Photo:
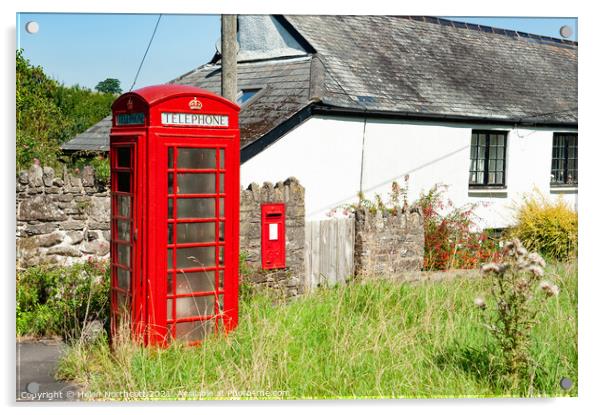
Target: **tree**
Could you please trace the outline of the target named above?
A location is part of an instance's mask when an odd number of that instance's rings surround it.
[[[114,78],[108,78],[103,81],[99,82],[95,87],[98,92],[105,93],[116,94],[120,94],[122,91],[119,80]]]
[[[18,169],[28,168],[33,159],[38,159],[43,165],[56,166],[61,158],[61,152],[60,145],[77,134],[82,132],[109,114],[111,105],[115,98],[114,94],[100,93],[94,93],[90,89],[77,86],[67,87],[46,76],[42,67],[32,65],[23,55],[23,49],[16,51],[16,162]]]

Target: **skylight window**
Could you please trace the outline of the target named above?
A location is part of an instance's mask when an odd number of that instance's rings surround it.
[[[237,103],[238,105],[242,105],[249,101],[259,90],[260,92],[260,88],[254,88],[252,89],[242,89],[238,94],[237,99]]]

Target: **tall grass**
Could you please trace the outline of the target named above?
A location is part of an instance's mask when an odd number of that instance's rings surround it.
[[[166,349],[141,348],[129,342],[119,342],[112,353],[105,340],[91,346],[74,346],[60,363],[59,376],[82,383],[86,391],[99,394],[100,398],[130,399],[147,398],[181,399],[249,397],[260,398],[275,396],[288,399],[394,397],[503,396],[577,395],[577,272],[575,263],[548,266],[548,271],[561,290],[560,295],[546,304],[541,323],[535,329],[533,353],[539,365],[535,376],[526,390],[506,389],[500,375],[501,356],[491,342],[473,304],[473,298],[486,290],[485,279],[460,278],[443,282],[402,284],[386,281],[373,281],[321,289],[287,305],[275,305],[269,297],[256,297],[241,303],[239,327],[229,335],[206,340],[200,347],[172,346]],[[562,376],[571,378],[576,384],[568,393],[560,389],[559,382]],[[132,396],[102,394],[120,391],[139,392]]]

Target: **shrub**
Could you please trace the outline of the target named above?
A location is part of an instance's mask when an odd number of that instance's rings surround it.
[[[510,229],[510,236],[521,240],[527,249],[537,251],[546,257],[561,260],[565,260],[577,256],[578,240],[578,214],[570,208],[566,201],[561,198],[551,201],[538,191],[532,194],[525,196],[522,202],[516,209],[516,225]]]
[[[17,335],[44,336],[59,335],[68,340],[79,338],[81,331],[86,324],[94,320],[98,320],[105,324],[108,318],[109,298],[109,267],[105,261],[95,261],[91,260],[83,264],[78,264],[68,267],[60,267],[50,268],[46,266],[33,267],[17,274],[16,295],[17,305],[16,309]]]
[[[479,232],[475,231],[477,218],[474,212],[477,205],[471,203],[461,207],[455,207],[451,201],[445,199],[446,185],[435,185],[426,193],[422,192],[415,204],[422,210],[424,220],[425,246],[423,269],[428,270],[445,270],[453,268],[471,269],[487,261],[495,261],[500,256],[497,242],[484,231]]]
[[[483,315],[486,327],[494,338],[502,352],[504,363],[504,369],[511,386],[516,387],[528,383],[534,371],[535,363],[529,355],[533,328],[538,322],[545,299],[559,295],[560,288],[548,280],[543,280],[545,262],[537,252],[529,253],[517,238],[505,244],[501,263],[484,265],[481,270],[486,274],[491,275],[490,282],[490,294],[495,306],[489,307],[485,298],[477,297],[474,302],[475,306],[483,311]]]

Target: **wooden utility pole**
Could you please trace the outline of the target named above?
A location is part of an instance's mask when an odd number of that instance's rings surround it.
[[[221,15],[221,52],[222,74],[221,95],[225,98],[235,102],[238,90],[237,85],[237,35],[237,15]]]

